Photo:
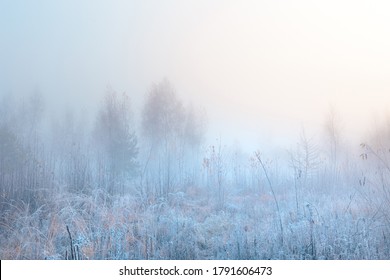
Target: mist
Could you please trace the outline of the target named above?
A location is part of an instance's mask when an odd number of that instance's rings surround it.
[[[27,213],[33,222],[40,214],[53,223],[45,207],[55,204],[57,216],[68,202],[81,213],[76,220],[60,215],[62,229],[55,232],[67,236],[64,226],[73,225],[73,231],[84,232],[80,245],[82,258],[223,258],[228,258],[227,251],[235,258],[329,258],[333,259],[388,258],[388,252],[373,253],[385,242],[379,237],[389,235],[388,210],[388,129],[389,111],[390,39],[388,35],[390,5],[385,1],[370,3],[363,1],[328,1],[321,3],[310,1],[169,1],[67,1],[60,3],[49,1],[0,1],[0,105],[1,175],[3,222],[10,225]],[[80,228],[77,222],[86,221],[84,205],[88,204],[92,210],[101,202],[106,212],[119,213],[114,219],[128,218],[125,209],[131,209],[145,219],[131,218],[138,231],[131,236],[135,240],[131,250],[116,243],[118,254],[113,256],[110,250],[89,252],[87,243],[97,238],[88,227]],[[340,236],[327,232],[333,239],[319,241],[325,234],[325,226],[337,227],[341,216],[345,224],[345,233],[359,227],[362,219],[373,221],[364,225],[371,236],[372,247],[360,247],[368,239],[345,240],[354,248],[333,245]],[[198,248],[190,251],[187,243],[165,229],[170,223],[166,220],[153,234],[147,230],[157,216],[169,219],[183,218],[183,227],[190,233],[196,223],[202,223],[203,236],[191,235]],[[52,240],[54,245],[44,252],[34,249],[15,255],[3,244],[0,258],[63,258],[68,249]],[[278,244],[261,253],[254,244],[244,254],[234,247],[245,239],[257,243],[261,231],[270,232],[269,244]],[[207,244],[207,227],[214,228],[219,218],[226,222],[232,247],[222,249],[225,233],[218,227],[215,244]],[[11,230],[3,228],[0,232],[14,246],[22,227]],[[169,240],[177,237],[189,254],[175,255],[181,248],[164,247]],[[309,229],[311,236],[297,244],[292,241],[296,233]],[[270,216],[266,225],[252,226],[263,210]],[[196,221],[185,220],[191,207],[202,209]],[[93,232],[108,236],[106,230],[94,228],[106,218],[96,216]],[[227,214],[233,222],[244,217],[243,228],[231,226]],[[10,215],[10,204],[21,210],[17,216]],[[157,230],[167,233],[167,239],[157,236]],[[323,249],[329,244],[334,247],[334,254]],[[121,228],[115,237],[119,240],[126,230]],[[152,240],[159,249],[146,248]],[[320,207],[324,209],[315,217],[314,210]],[[253,209],[245,208],[245,204],[254,202]],[[318,229],[311,226],[311,220],[318,222]],[[57,201],[58,196],[67,197],[68,201]],[[382,230],[370,229],[374,223]],[[373,189],[361,190],[367,184]],[[381,220],[374,214],[381,213]]]
[[[308,1],[267,3],[267,1],[223,2],[192,1],[185,3],[170,1],[163,3],[129,1],[115,1],[109,4],[99,1],[93,5],[71,1],[56,4],[43,1],[22,4],[18,1],[2,1],[1,14],[2,61],[0,82],[2,93],[23,94],[39,89],[57,107],[79,107],[94,110],[108,84],[120,92],[127,92],[139,109],[150,86],[166,77],[171,81],[182,98],[205,108],[214,131],[228,142],[239,141],[252,147],[266,139],[292,138],[291,126],[311,129],[323,125],[324,117],[332,105],[338,110],[351,133],[365,132],[362,126],[367,126],[379,112],[387,113],[388,107],[389,39],[385,35],[389,22],[386,3],[368,5],[361,2],[331,1],[325,5]],[[234,139],[237,133],[243,135],[243,139]],[[233,123],[234,131],[227,124]]]

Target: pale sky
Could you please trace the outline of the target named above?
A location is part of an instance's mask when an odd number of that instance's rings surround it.
[[[314,134],[320,131],[330,106],[337,108],[347,135],[363,130],[376,118],[388,113],[390,102],[390,3],[386,1],[222,1],[179,1],[30,1],[0,0],[0,93],[24,94],[38,89],[58,106],[83,107],[95,108],[108,84],[119,92],[127,92],[133,100],[136,113],[143,102],[145,94],[153,83],[168,78],[182,99],[204,108],[208,113],[210,138],[221,137],[228,142],[239,141],[244,147],[260,146],[270,142],[283,145],[287,140],[294,142],[302,126]]]

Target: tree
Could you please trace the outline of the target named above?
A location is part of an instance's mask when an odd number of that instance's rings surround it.
[[[183,137],[185,142],[190,149],[197,150],[203,142],[205,133],[205,113],[201,114],[195,110],[192,105],[187,108],[183,130]]]
[[[21,98],[22,102],[16,102],[10,98],[5,98],[0,101],[0,112],[6,114],[0,120],[0,185],[3,192],[2,197],[10,201],[15,201],[27,203],[31,211],[40,207],[46,198],[49,190],[50,183],[49,172],[50,168],[47,163],[42,138],[40,131],[40,127],[44,110],[42,95],[37,92],[29,96],[27,103]]]
[[[67,186],[68,190],[72,192],[81,193],[79,192],[89,193],[93,185],[92,181],[93,161],[90,160],[91,154],[90,143],[86,141],[85,133],[86,131],[86,116],[81,112],[77,117],[72,110],[68,110],[61,119],[53,120],[52,127],[52,150],[51,152],[52,162],[60,161],[62,163],[57,166],[56,171],[57,180],[62,184]]]
[[[137,157],[138,153],[137,138],[134,130],[132,127],[132,117],[129,98],[124,92],[120,98],[110,87],[107,91],[103,105],[97,117],[94,132],[98,146],[98,150],[101,157],[100,166],[104,169],[108,179],[107,183],[109,192],[113,194],[115,186],[119,185],[123,189],[125,181],[135,176],[137,168]]]
[[[296,149],[290,152],[290,165],[293,169],[295,195],[295,199],[297,215],[300,215],[301,211],[301,207],[300,202],[305,192],[308,185],[313,185],[313,176],[319,168],[321,164],[320,151],[318,147],[312,138],[307,138],[306,134],[304,129],[302,129],[299,142],[297,144]]]
[[[17,195],[21,188],[23,189],[26,186],[18,186],[17,179],[20,179],[18,175],[24,165],[24,163],[26,160],[25,152],[23,147],[16,135],[9,127],[5,125],[1,125],[0,128],[0,182],[1,196],[2,200],[9,200],[18,198]]]
[[[165,196],[172,191],[174,178],[173,177],[179,172],[173,172],[176,166],[173,166],[178,162],[179,150],[182,146],[180,141],[183,131],[183,120],[185,116],[183,105],[178,99],[174,89],[166,78],[161,82],[154,85],[148,94],[142,113],[142,132],[146,142],[148,143],[147,147],[149,155],[147,164],[150,177],[155,187],[155,191],[158,196]]]
[[[182,132],[182,123],[185,116],[183,105],[178,99],[172,86],[166,78],[163,81],[153,86],[147,97],[146,103],[145,103],[142,116],[142,130],[144,135],[155,150],[161,147],[166,149],[172,147]]]
[[[325,126],[325,136],[327,147],[329,161],[328,159],[328,163],[329,176],[332,185],[336,184],[342,174],[341,169],[343,163],[347,162],[348,158],[348,154],[343,144],[342,133],[342,122],[341,118],[337,112],[334,107],[330,107],[330,109],[326,119]]]
[[[180,100],[179,100],[173,87],[166,78],[161,82],[153,85],[147,96],[142,115],[142,133],[147,144],[145,153],[148,160],[145,165],[152,181],[157,187],[156,192],[160,195],[166,195],[174,190],[174,185],[180,182],[182,186],[194,181],[194,159],[199,157],[194,157],[198,150],[203,139],[204,131],[204,121],[196,112],[192,107],[185,108]]]
[[[341,121],[339,116],[337,112],[334,107],[331,107],[327,116],[326,122],[325,125],[325,132],[329,145],[331,164],[335,165],[337,161],[337,156],[339,152],[340,139],[341,127]]]
[[[226,195],[225,182],[226,169],[224,165],[224,155],[223,151],[224,149],[222,146],[220,138],[217,146],[210,146],[208,150],[208,154],[203,160],[203,167],[206,172],[206,184],[208,188],[211,188],[216,191],[217,199],[217,205],[218,209],[222,209],[224,207]]]
[[[185,113],[185,118],[183,121],[182,144],[183,175],[187,185],[198,185],[199,174],[201,166],[201,161],[202,159],[200,150],[204,140],[206,125],[205,113],[197,110],[191,105],[186,108]]]

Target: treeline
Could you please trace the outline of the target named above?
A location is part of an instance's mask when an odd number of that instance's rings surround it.
[[[77,119],[72,111],[59,118],[55,118],[49,123],[45,118],[45,101],[41,94],[36,93],[20,102],[14,96],[4,96],[1,101],[0,136],[0,165],[1,209],[7,209],[9,204],[20,202],[27,203],[32,211],[41,205],[43,201],[54,193],[66,190],[74,193],[87,194],[96,189],[101,189],[111,196],[137,191],[151,199],[161,198],[185,185],[194,184],[198,174],[200,149],[205,133],[205,118],[191,106],[185,107],[176,94],[174,88],[166,79],[152,86],[147,94],[141,117],[141,125],[135,124],[130,97],[125,93],[119,94],[109,87],[92,124],[88,126],[82,119]]]

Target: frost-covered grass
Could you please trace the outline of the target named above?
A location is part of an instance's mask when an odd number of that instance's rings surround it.
[[[213,198],[214,190],[201,187],[190,187],[170,194],[164,198],[150,199],[146,201],[130,188],[125,196],[112,196],[100,190],[96,190],[87,195],[81,195],[63,191],[50,198],[41,201],[41,206],[33,210],[26,204],[19,202],[10,202],[1,215],[0,236],[1,240],[0,259],[63,259],[71,257],[71,245],[67,225],[72,236],[72,245],[78,259],[390,259],[390,225],[387,219],[387,209],[367,201],[367,197],[357,194],[353,196],[359,189],[349,186],[341,186],[331,189],[319,191],[307,186],[302,191],[297,212],[294,189],[290,186],[291,182],[287,182],[274,189],[279,200],[284,231],[283,242],[281,244],[279,221],[272,195],[267,192],[265,186],[263,192],[255,192],[251,189],[227,187],[223,205]]]

